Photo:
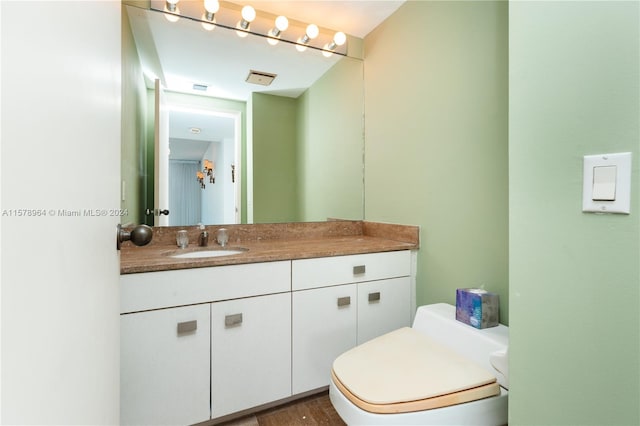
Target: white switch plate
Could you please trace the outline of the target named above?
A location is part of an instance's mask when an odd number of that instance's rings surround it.
[[[593,155],[584,156],[583,167],[583,212],[612,213],[617,213],[630,214],[631,174],[631,152],[620,153]],[[616,166],[615,193],[615,200],[594,200],[594,167],[607,167],[609,166]],[[600,195],[596,194],[596,198]]]

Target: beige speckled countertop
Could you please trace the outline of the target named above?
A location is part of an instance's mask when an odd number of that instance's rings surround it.
[[[326,222],[213,226],[205,227],[210,234],[208,247],[199,247],[197,243],[200,232],[195,226],[154,228],[154,238],[148,246],[137,247],[128,242],[123,244],[120,261],[122,274],[251,263],[368,253],[414,249],[419,248],[419,230],[417,226],[398,225],[360,221],[331,220]],[[239,248],[245,250],[238,254],[217,257],[178,259],[171,255],[194,251],[222,249],[215,241],[216,230],[225,227],[229,234],[229,242],[225,249]],[[176,246],[175,239],[176,232],[181,229],[188,229],[190,244],[186,249],[181,249]]]

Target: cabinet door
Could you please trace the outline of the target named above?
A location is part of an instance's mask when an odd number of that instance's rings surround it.
[[[402,327],[410,326],[411,316],[410,281],[409,277],[359,283],[358,292],[358,345],[373,338]]]
[[[278,294],[213,303],[211,320],[212,342],[212,417],[215,418],[290,396],[291,390],[291,293]]]
[[[328,385],[333,361],[342,353],[356,345],[357,291],[355,284],[292,292],[292,314],[293,322],[292,335],[293,393],[296,394]]]
[[[210,304],[192,306],[121,315],[121,424],[161,424],[166,425],[177,424],[186,425],[204,421],[210,419]]]

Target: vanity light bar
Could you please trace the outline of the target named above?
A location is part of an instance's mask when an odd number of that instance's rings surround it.
[[[295,45],[298,50],[303,51],[307,48],[318,50],[328,56],[335,53],[347,57],[347,36],[342,32],[334,33],[325,29],[321,30],[316,24],[304,24],[300,22],[291,22],[284,16],[274,16],[267,12],[259,12],[250,5],[241,6],[236,3],[220,0],[183,1],[177,0],[150,0],[152,10],[163,12],[172,22],[182,18],[200,22],[206,30],[211,30],[217,26],[235,30],[239,37],[245,37],[249,34],[264,37],[268,43],[274,45],[281,41]]]

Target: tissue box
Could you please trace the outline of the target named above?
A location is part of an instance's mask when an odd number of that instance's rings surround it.
[[[497,294],[488,292],[480,289],[466,288],[468,289],[457,289],[456,294],[456,318],[457,320],[479,329],[493,327],[499,325],[499,297]]]

